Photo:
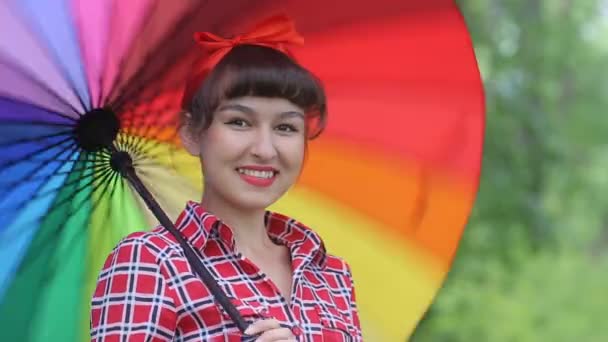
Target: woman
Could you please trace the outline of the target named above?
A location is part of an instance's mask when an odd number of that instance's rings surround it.
[[[296,181],[302,169],[308,140],[321,133],[326,117],[325,94],[320,83],[289,56],[284,44],[301,41],[290,21],[283,17],[275,17],[263,23],[250,34],[226,40],[207,33],[197,35],[197,41],[211,52],[189,82],[185,94],[185,112],[180,133],[184,147],[193,155],[200,158],[204,181],[204,190],[201,202],[189,202],[177,220],[176,227],[186,239],[202,256],[202,260],[245,319],[252,323],[244,333],[258,341],[360,341],[361,335],[350,268],[344,261],[326,253],[322,240],[313,230],[288,217],[267,211],[267,207],[279,199]],[[192,270],[175,238],[161,227],[152,231],[132,234],[121,241],[108,258],[100,275],[92,303],[91,328],[92,341],[239,341],[244,337]]]

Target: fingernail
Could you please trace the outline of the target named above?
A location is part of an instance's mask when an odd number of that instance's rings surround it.
[[[250,335],[251,335],[252,331],[253,330],[251,326],[249,326],[244,332],[245,334]]]

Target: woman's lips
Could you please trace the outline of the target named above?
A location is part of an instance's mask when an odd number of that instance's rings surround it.
[[[248,183],[255,186],[260,187],[267,187],[273,184],[275,180],[278,173],[275,169],[267,167],[244,167],[242,168],[237,168],[236,170],[241,178]]]

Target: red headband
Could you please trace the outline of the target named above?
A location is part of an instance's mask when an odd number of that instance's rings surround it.
[[[193,75],[188,79],[182,100],[182,108],[187,109],[194,95],[212,68],[234,47],[240,44],[256,45],[268,47],[278,50],[289,56],[293,57],[287,47],[290,44],[295,44],[302,45],[304,41],[302,36],[296,31],[294,22],[285,15],[279,15],[268,18],[257,25],[248,33],[236,36],[229,39],[223,38],[208,32],[198,32],[194,34],[194,40],[206,51],[206,56],[198,61],[195,65]]]

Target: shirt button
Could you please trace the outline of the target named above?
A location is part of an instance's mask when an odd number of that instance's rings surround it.
[[[302,335],[302,329],[297,326],[293,326],[291,330],[292,332],[296,337]]]

